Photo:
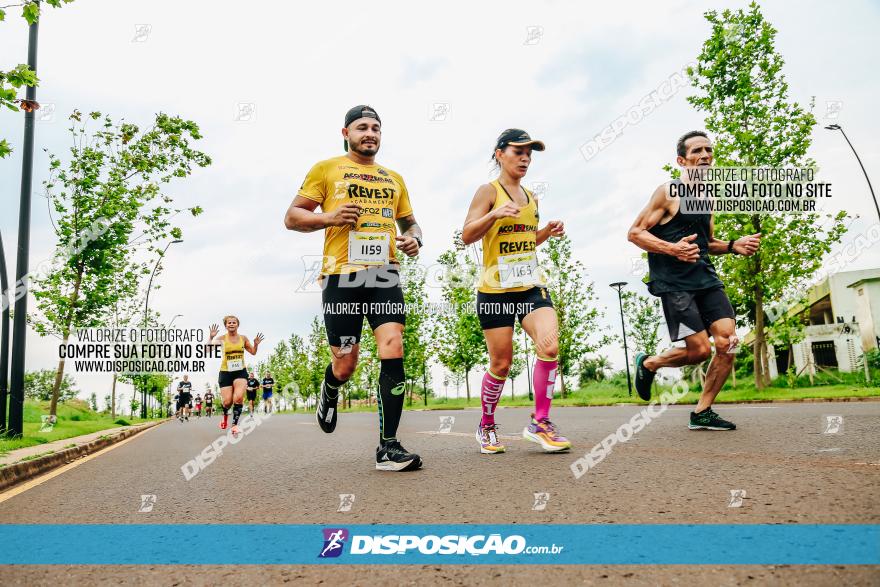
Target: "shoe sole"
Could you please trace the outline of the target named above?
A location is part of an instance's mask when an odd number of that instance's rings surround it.
[[[418,469],[422,466],[422,462],[420,457],[404,463],[398,463],[391,461],[376,462],[376,470],[385,471],[400,472],[414,470]]]
[[[481,454],[498,454],[506,452],[506,448],[502,447],[500,449],[494,450],[486,449],[481,446],[480,450]]]
[[[688,427],[691,430],[698,430],[705,429],[703,430],[724,431],[728,431],[735,430],[735,427],[731,428],[717,427],[701,425],[697,425],[689,424]]]
[[[523,437],[524,439],[535,443],[541,445],[546,452],[561,452],[571,450],[571,445],[568,446],[558,447],[548,444],[539,436],[529,432],[527,428],[523,430]]]

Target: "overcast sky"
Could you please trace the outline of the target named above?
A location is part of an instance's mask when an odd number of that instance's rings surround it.
[[[274,2],[77,0],[57,11],[47,7],[40,25],[38,99],[51,115],[37,124],[31,263],[50,257],[54,241],[40,184],[47,174],[45,148],[62,155],[68,140],[66,116],[75,108],[98,111],[146,124],[158,110],[196,120],[205,136],[199,147],[213,157],[213,165],[166,187],[179,206],[202,205],[206,213],[183,223],[185,243],[171,249],[151,305],[180,327],[206,327],[228,313],[238,314],[246,335],[267,334],[258,361],[291,332],[304,334],[319,309],[319,294],[295,292],[305,273],[301,256],[321,254],[322,233],[304,235],[284,230],[282,216],[309,168],[318,160],[342,154],[340,132],[345,111],[357,103],[371,103],[383,119],[383,142],[378,160],[403,175],[425,237],[424,262],[432,263],[449,244],[477,187],[487,181],[494,138],[506,127],[521,127],[547,143],[547,151],[535,155],[526,183],[546,182],[541,219],[564,219],[577,258],[585,264],[605,312],[604,325],[619,332],[616,294],[607,284],[626,279],[639,293],[647,293],[631,271],[639,250],[625,240],[626,230],[657,184],[666,178],[661,166],[674,162],[676,137],[702,125],[702,117],[685,102],[690,88],[682,89],[587,162],[578,149],[694,58],[710,30],[702,15],[707,8],[746,7],[747,2],[625,2],[598,4],[578,2],[310,3]],[[876,183],[880,182],[880,125],[874,109],[878,92],[877,3],[762,2],[765,16],[778,29],[777,48],[784,57],[791,98],[805,104],[816,96],[816,117],[826,125],[829,101]],[[843,209],[862,216],[851,228],[862,232],[876,216],[860,167],[840,135],[818,125],[810,153],[835,189],[829,211]],[[16,151],[0,163],[0,223],[11,274],[14,270],[23,124],[21,114],[0,112],[0,133]],[[11,11],[0,25],[0,70],[27,60],[27,26]],[[57,341],[29,336],[27,369],[56,366]],[[109,391],[110,376],[76,376],[84,395],[95,391],[101,400]],[[880,246],[861,255],[851,268],[880,267]],[[621,369],[624,351],[615,344],[601,350]],[[192,376],[197,388],[216,377],[215,364],[207,374]]]

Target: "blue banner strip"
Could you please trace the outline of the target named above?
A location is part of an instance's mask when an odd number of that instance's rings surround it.
[[[612,525],[326,525],[231,525],[211,524],[31,525],[1,524],[4,548],[0,550],[0,564],[296,564],[702,564],[725,565],[758,564],[812,564],[825,565],[880,564],[880,525]]]

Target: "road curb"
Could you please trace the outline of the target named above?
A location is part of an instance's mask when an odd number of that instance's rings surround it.
[[[95,439],[89,443],[67,449],[51,454],[25,461],[14,463],[0,469],[0,491],[4,491],[20,483],[98,451],[160,424],[165,420],[152,422],[127,429],[109,437]]]

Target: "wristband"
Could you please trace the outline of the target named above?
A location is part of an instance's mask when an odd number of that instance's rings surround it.
[[[733,248],[735,241],[735,239],[731,239],[728,244],[728,245],[727,249],[728,253],[736,254],[736,253]]]
[[[412,238],[416,241],[419,247],[420,248],[424,247],[423,246],[422,240],[417,236],[413,236]]]

